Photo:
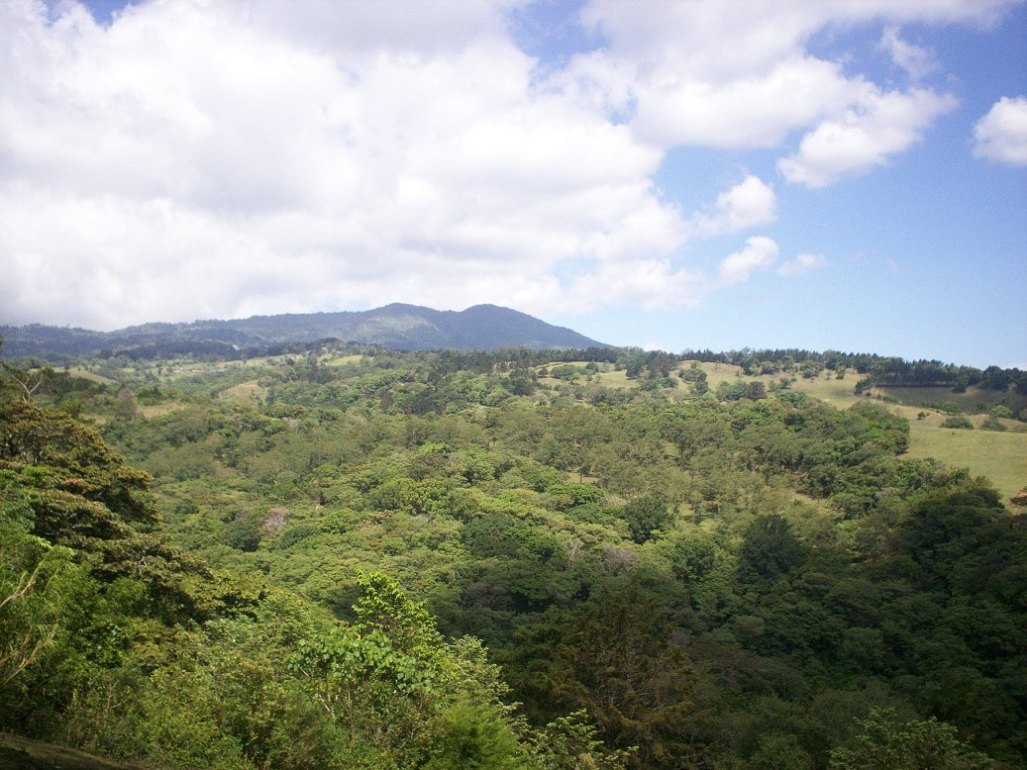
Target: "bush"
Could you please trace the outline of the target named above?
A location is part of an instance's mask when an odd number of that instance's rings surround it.
[[[980,426],[981,430],[1002,431],[1007,430],[1007,426],[994,416],[989,416]]]
[[[974,426],[972,422],[967,417],[960,415],[954,415],[945,419],[942,424],[942,428],[951,428],[972,430]]]

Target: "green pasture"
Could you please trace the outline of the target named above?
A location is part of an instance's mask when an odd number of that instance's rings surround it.
[[[358,364],[365,360],[366,356],[359,354],[337,355],[325,355],[320,358],[320,364],[324,366],[343,366],[349,364]]]
[[[249,403],[258,403],[266,397],[268,389],[260,384],[257,380],[251,380],[228,388],[222,391],[219,395],[220,399],[232,400]]]
[[[769,392],[772,386],[778,386],[783,378],[789,380],[789,389],[804,393],[829,403],[837,408],[844,409],[856,403],[859,399],[854,393],[854,385],[860,376],[853,370],[848,370],[844,379],[837,379],[835,372],[825,372],[812,379],[795,376],[793,381],[792,375],[781,373],[773,375],[761,375],[747,376],[742,373],[741,367],[731,364],[700,362],[700,366],[707,375],[707,381],[711,391],[715,391],[721,382],[731,383],[740,380],[747,382],[754,381],[763,382]],[[685,360],[680,363],[681,368],[688,368],[694,363],[690,360]]]
[[[87,369],[79,367],[73,367],[67,370],[71,376],[76,377],[107,386],[116,384],[115,380],[109,378],[93,372]]]
[[[973,475],[984,475],[992,481],[1006,500],[1027,484],[1027,436],[1026,432],[946,429],[911,420],[911,430],[909,456],[920,458],[933,457],[949,465],[968,468]]]

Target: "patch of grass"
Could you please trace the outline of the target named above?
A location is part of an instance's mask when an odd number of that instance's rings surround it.
[[[845,378],[840,380],[836,378],[833,372],[829,374],[822,374],[818,377],[813,379],[806,379],[799,376],[791,386],[792,390],[809,394],[811,396],[825,401],[839,409],[846,409],[857,403],[861,398],[854,393],[855,382],[860,378],[853,370],[849,370]],[[770,382],[774,381],[774,377],[767,377]]]
[[[599,372],[595,377],[595,381],[606,387],[624,389],[631,388],[639,386],[639,380],[628,380],[626,370],[618,370],[620,371]]]
[[[358,353],[353,355],[331,356],[324,356],[320,361],[321,365],[334,367],[357,363],[361,363],[366,357]]]
[[[193,362],[178,365],[169,369],[166,376],[170,379],[175,379],[181,377],[188,377],[206,374],[212,372],[219,372],[224,371],[230,367],[224,364],[209,364]]]
[[[854,370],[848,370],[844,379],[838,380],[833,372],[825,372],[813,379],[807,379],[795,374],[795,381],[790,384],[790,389],[824,401],[840,409],[846,409],[861,400],[854,392],[854,387],[860,376]],[[765,375],[745,376],[739,366],[729,364],[707,363],[700,362],[700,366],[707,376],[707,381],[711,391],[715,392],[721,382],[733,383],[740,380],[745,382],[756,381],[763,382],[768,392],[784,378],[792,379],[792,374],[782,372],[774,375]],[[687,370],[693,362],[685,359],[679,366]]]
[[[872,392],[900,402],[873,400],[910,422],[911,430],[909,456],[919,458],[933,457],[948,465],[968,468],[971,474],[989,478],[1006,501],[1027,484],[1027,433],[1016,420],[1001,419],[1010,430],[1004,431],[979,430],[987,414],[973,414],[981,403],[992,406],[1010,395],[972,388],[965,394],[952,394],[950,388],[896,388]],[[838,379],[833,372],[824,372],[812,379],[796,376],[789,389],[824,401],[839,409],[846,409],[870,396],[856,396],[853,389],[861,375],[848,369],[843,379]],[[768,390],[790,374],[747,376],[741,374],[741,368],[735,365],[699,362],[712,393],[721,382],[762,381]],[[954,401],[969,414],[975,430],[944,429],[941,424],[949,415],[919,404]],[[594,380],[608,387],[624,389],[638,387],[640,381],[627,379],[625,370],[611,371],[607,369],[595,375]],[[693,361],[683,360],[675,368],[689,369]],[[680,387],[679,392],[683,398],[688,392],[687,387]]]
[[[699,366],[707,374],[707,383],[712,391],[716,391],[717,386],[722,382],[727,382],[732,383],[737,380],[741,371],[740,367],[729,364],[724,364],[703,362],[699,362]],[[684,360],[679,363],[677,368],[682,368],[687,371],[691,366],[694,361],[688,360]],[[759,378],[748,378],[751,379],[761,379]]]
[[[256,402],[265,398],[267,394],[267,389],[259,384],[257,380],[251,380],[226,389],[219,394],[220,398],[224,399],[248,402]]]
[[[180,402],[164,402],[156,404],[144,404],[138,406],[138,411],[141,416],[147,419],[151,419],[169,414],[182,408],[183,404]]]
[[[76,367],[72,367],[67,371],[71,376],[83,379],[103,385],[116,385],[116,381],[85,369]]]
[[[1010,431],[1002,432],[991,431],[946,429],[928,424],[924,421],[911,421],[911,428],[909,456],[917,458],[933,457],[949,465],[968,468],[973,475],[984,475],[992,481],[1005,500],[1027,485],[1027,433]]]

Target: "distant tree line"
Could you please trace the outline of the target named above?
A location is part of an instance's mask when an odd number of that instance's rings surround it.
[[[455,371],[490,372],[498,368],[532,368],[570,362],[608,363],[624,370],[630,379],[667,379],[683,359],[739,366],[746,376],[793,374],[812,379],[830,371],[843,378],[845,370],[854,370],[863,377],[855,385],[857,394],[875,387],[947,387],[960,394],[973,385],[995,391],[1013,390],[1027,396],[1027,371],[991,365],[983,369],[928,359],[906,360],[900,357],[829,350],[821,352],[795,348],[775,349],[742,349],[717,352],[710,349],[686,349],[680,353],[629,347],[596,346],[587,348],[534,349],[526,347],[506,347],[489,350],[463,351],[452,349],[416,352],[440,377]],[[78,357],[95,353],[98,358],[128,363],[188,358],[202,362],[235,361],[286,355],[303,356],[333,351],[366,356],[386,356],[400,352],[390,346],[348,342],[331,337],[309,342],[256,343],[230,330],[205,330],[205,338],[186,336],[167,337],[165,324],[150,324],[113,347],[108,344],[98,348],[102,333],[37,325],[22,327],[14,345],[8,344],[4,352],[8,358],[21,355],[20,364],[29,368],[48,363],[67,364]],[[37,352],[24,356],[29,348]]]
[[[746,375],[775,374],[782,372],[799,372],[806,376],[816,376],[822,372],[852,369],[866,378],[863,389],[876,385],[895,387],[951,387],[956,392],[964,392],[968,386],[979,386],[1000,392],[1014,386],[1019,393],[1027,394],[1027,372],[1016,368],[1004,368],[993,365],[982,370],[974,367],[923,359],[908,361],[900,357],[863,353],[844,353],[831,350],[820,352],[798,349],[744,349],[717,353],[707,349],[683,351],[682,357],[712,363],[724,363],[740,366]]]

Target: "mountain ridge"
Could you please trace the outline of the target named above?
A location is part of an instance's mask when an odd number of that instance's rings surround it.
[[[442,310],[402,303],[393,303],[369,310],[256,315],[241,319],[202,319],[189,322],[149,322],[107,332],[39,324],[0,326],[0,336],[4,341],[2,355],[53,357],[133,350],[148,347],[170,348],[184,352],[211,352],[337,339],[344,342],[372,344],[395,350],[457,349],[462,351],[489,350],[506,347],[524,347],[532,349],[610,347],[568,328],[556,326],[517,310],[490,304],[475,305],[460,311]]]

